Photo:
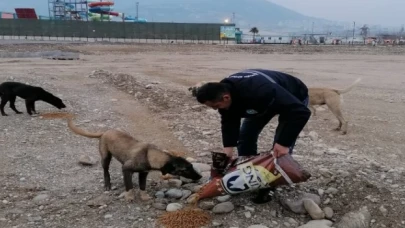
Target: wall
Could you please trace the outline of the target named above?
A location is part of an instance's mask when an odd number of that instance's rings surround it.
[[[112,22],[97,22],[75,21],[49,20],[15,19],[0,19],[0,36],[32,36],[55,37],[77,37],[100,38],[116,38],[139,39],[159,39],[182,40],[220,40],[220,27],[224,24],[210,24],[188,23],[152,23]]]

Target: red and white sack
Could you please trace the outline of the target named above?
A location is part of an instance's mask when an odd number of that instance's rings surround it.
[[[271,152],[249,157],[230,166],[222,178],[215,178],[213,179],[203,187],[199,193],[199,199],[209,198],[227,194],[234,195],[272,186],[288,185],[307,181],[312,176],[305,170],[288,154],[276,159],[273,156]]]

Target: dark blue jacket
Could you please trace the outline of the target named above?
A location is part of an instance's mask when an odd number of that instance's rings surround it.
[[[229,76],[220,82],[228,84],[231,92],[232,104],[228,110],[219,110],[221,117],[223,147],[235,147],[239,138],[239,134],[241,118],[253,118],[264,114],[270,112],[275,115],[279,114],[279,121],[283,121],[286,125],[280,133],[277,143],[283,146],[290,147],[296,139],[310,117],[311,112],[302,102],[308,98],[308,90],[305,84],[297,78],[281,72],[259,69],[249,69]]]

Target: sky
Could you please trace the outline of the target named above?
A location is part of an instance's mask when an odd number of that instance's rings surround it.
[[[323,18],[328,20],[345,21],[351,22],[352,21],[356,21],[368,24],[391,26],[400,26],[405,23],[405,0],[267,0],[269,1],[283,6],[301,13],[308,16]]]
[[[267,0],[298,12],[305,15],[315,17],[322,18],[334,21],[341,21],[350,22],[355,21],[358,23],[400,27],[403,24],[405,24],[405,0]],[[47,0],[0,0],[0,9],[5,10],[13,11],[14,7],[30,5],[42,9],[40,13],[44,14],[48,14],[47,5]],[[134,2],[137,0],[114,0],[117,2]],[[148,0],[141,0],[140,2],[144,1]]]

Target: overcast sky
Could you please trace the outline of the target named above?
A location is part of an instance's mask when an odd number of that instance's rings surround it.
[[[385,25],[392,26],[400,26],[405,23],[405,0],[267,0],[275,3],[296,11],[308,16],[319,17],[326,19],[342,21],[356,21],[364,23]]]

